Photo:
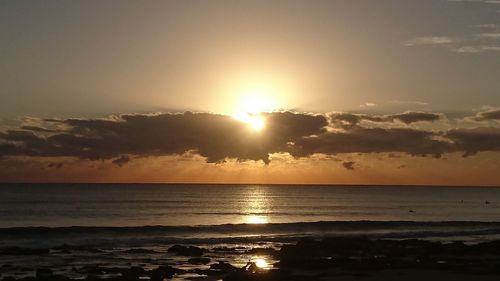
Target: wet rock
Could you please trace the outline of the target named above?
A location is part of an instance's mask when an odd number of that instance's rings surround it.
[[[210,262],[210,258],[198,257],[194,258],[190,258],[188,261],[188,263],[196,265],[199,264],[208,264]]]
[[[210,269],[215,270],[217,270],[225,272],[233,271],[233,270],[237,269],[237,268],[228,263],[223,261],[218,261],[220,262],[216,263],[210,265]]]
[[[247,248],[243,247],[231,247],[224,246],[220,247],[216,247],[211,250],[215,252],[228,253],[238,253],[243,251]]]
[[[51,276],[53,273],[51,269],[45,268],[39,268],[41,269],[37,269],[35,275],[37,279],[39,278],[43,278],[49,276]]]
[[[11,247],[7,247],[5,248],[1,248],[0,251],[0,255],[9,255],[13,256],[20,255],[18,256],[27,255],[45,255],[50,253],[49,249],[39,248],[31,248]]]
[[[75,271],[79,273],[93,275],[97,275],[104,274],[105,272],[104,268],[97,265],[87,265],[80,268],[75,269]]]
[[[53,247],[52,250],[60,251],[64,253],[69,253],[73,251],[82,251],[92,253],[102,253],[103,251],[97,248],[85,246],[79,246],[67,244],[64,244],[60,246]]]
[[[140,277],[145,275],[146,273],[146,272],[143,268],[135,266],[127,269],[124,269],[121,273],[123,278],[126,280],[139,280]]]
[[[312,280],[310,277],[305,279],[300,277],[292,276],[288,271],[280,270],[271,270],[267,272],[254,273],[241,269],[233,272],[226,276],[223,280],[226,281],[299,281]]]
[[[156,269],[150,271],[149,274],[151,281],[161,281],[165,278],[171,278],[176,274],[183,273],[186,271],[169,266],[161,266]]]
[[[48,276],[38,277],[35,279],[38,281],[68,281],[72,280],[68,277],[61,275],[46,275]]]
[[[205,249],[194,246],[189,246],[175,245],[171,247],[168,250],[169,253],[174,253],[178,256],[202,256],[204,252],[208,251]]]
[[[19,279],[17,280],[19,281],[36,281],[35,277],[24,277]]]
[[[124,253],[133,254],[151,254],[158,253],[158,252],[153,250],[140,248],[133,248],[135,249],[131,249],[123,251]]]
[[[278,251],[273,248],[253,248],[247,252],[248,254],[257,255],[261,255],[272,256],[276,255]]]

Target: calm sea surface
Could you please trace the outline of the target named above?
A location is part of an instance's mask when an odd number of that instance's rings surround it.
[[[285,223],[331,221],[471,221],[500,222],[500,188],[460,187],[368,186],[254,185],[168,185],[128,184],[2,184],[0,188],[0,228],[42,226],[53,227],[76,226],[134,226],[157,225],[171,226],[190,225],[213,225],[251,223]]]

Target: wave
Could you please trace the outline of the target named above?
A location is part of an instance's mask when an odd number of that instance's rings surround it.
[[[2,245],[25,244],[42,245],[55,245],[65,243],[83,245],[101,245],[122,244],[133,245],[183,243],[217,243],[265,241],[289,241],[304,237],[348,236],[348,235],[365,236],[376,238],[392,238],[396,239],[440,237],[454,239],[458,237],[477,236],[484,238],[488,236],[500,236],[500,222],[447,221],[443,222],[387,221],[320,221],[313,222],[274,223],[260,224],[232,224],[185,226],[156,226],[116,227],[88,226],[54,227],[26,227],[0,228],[0,240]]]

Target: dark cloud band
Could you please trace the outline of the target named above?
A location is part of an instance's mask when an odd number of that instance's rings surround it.
[[[417,130],[408,126],[400,128],[367,128],[360,125],[363,120],[377,123],[390,122],[400,122],[407,125],[417,122],[432,122],[443,118],[442,114],[419,112],[408,112],[391,115],[374,115],[343,113],[320,115],[286,112],[263,113],[267,127],[261,132],[252,131],[239,121],[227,115],[187,112],[182,114],[126,115],[110,119],[56,119],[44,120],[42,126],[22,127],[0,133],[0,156],[75,157],[83,159],[113,159],[113,163],[120,166],[128,163],[131,156],[154,156],[175,155],[193,152],[205,157],[208,163],[221,162],[229,158],[241,160],[261,160],[269,164],[269,154],[281,152],[297,157],[306,157],[317,153],[326,154],[398,152],[423,156],[429,155],[438,156],[450,152],[461,152],[468,155],[484,151],[500,151],[500,129],[492,127],[438,131]]]

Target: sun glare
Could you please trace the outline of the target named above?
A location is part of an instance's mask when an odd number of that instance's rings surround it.
[[[232,115],[235,119],[240,121],[249,125],[249,127],[256,131],[260,131],[264,129],[265,127],[265,121],[263,117],[259,114],[257,113],[239,112]]]
[[[256,215],[251,215],[246,218],[246,223],[251,224],[264,224],[268,223],[268,221],[266,216]]]
[[[255,265],[259,268],[263,269],[267,269],[269,268],[269,264],[268,263],[265,259],[261,258],[257,258],[259,259],[255,259]]]

